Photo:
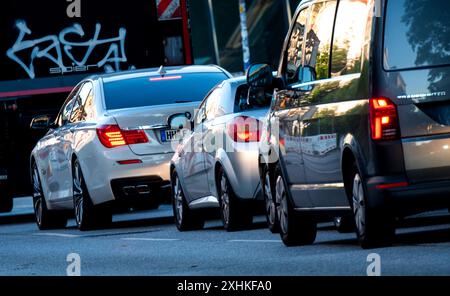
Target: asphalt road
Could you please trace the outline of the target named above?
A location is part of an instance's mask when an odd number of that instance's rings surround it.
[[[79,232],[75,227],[75,222],[71,220],[67,229],[48,231],[38,231],[33,220],[30,198],[15,199],[15,208],[13,213],[0,215],[0,275],[65,275],[68,266],[67,255],[71,253],[78,253],[81,259],[81,275],[358,275],[363,276],[367,275],[367,258],[370,253],[376,253],[381,257],[381,275],[450,275],[450,216],[447,211],[440,211],[407,219],[401,222],[394,247],[369,250],[362,250],[357,244],[354,234],[338,234],[331,224],[320,224],[317,242],[313,246],[285,248],[278,235],[271,234],[265,227],[263,217],[257,217],[252,229],[236,232],[228,233],[223,230],[219,221],[209,221],[204,230],[180,233],[172,223],[172,215],[170,206],[164,205],[158,210],[117,215],[111,228],[87,232]]]

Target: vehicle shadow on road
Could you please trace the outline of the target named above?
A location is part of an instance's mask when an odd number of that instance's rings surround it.
[[[266,222],[253,222],[252,224],[244,228],[238,229],[231,232],[235,232],[246,231],[254,230],[258,230],[267,228],[267,226]],[[208,230],[218,230],[223,231],[224,229],[222,225],[220,224],[221,225],[207,226],[203,229]]]
[[[107,229],[113,229],[134,228],[143,227],[156,226],[165,225],[174,223],[174,218],[172,217],[157,217],[155,218],[149,218],[139,219],[129,220],[117,221],[113,222],[110,226],[107,227]]]
[[[17,224],[30,223],[35,221],[35,219],[34,214],[23,214],[21,215],[16,215],[0,216],[0,225]]]
[[[397,232],[393,246],[400,245],[422,244],[433,243],[443,243],[450,242],[450,215],[441,215],[437,216],[416,217],[399,220],[397,224]],[[316,244],[323,245],[359,245],[355,235],[355,238],[350,238],[338,240],[326,241],[319,242]],[[408,231],[409,228],[429,227],[432,226],[443,226],[438,229],[420,229]],[[318,229],[320,230],[335,230],[335,227],[331,226],[325,226]]]

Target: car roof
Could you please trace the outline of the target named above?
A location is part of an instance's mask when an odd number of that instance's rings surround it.
[[[141,77],[156,76],[162,76],[162,71],[166,75],[177,75],[181,74],[202,73],[223,73],[228,76],[231,77],[229,73],[220,67],[215,65],[190,65],[188,66],[169,66],[165,67],[163,66],[159,67],[136,70],[132,70],[110,73],[91,76],[90,79],[101,79],[105,82],[115,81],[125,79],[129,79]]]

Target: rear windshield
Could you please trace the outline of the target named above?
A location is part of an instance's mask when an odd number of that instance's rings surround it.
[[[389,0],[387,4],[384,43],[384,66],[386,70],[394,70],[423,67],[450,65],[450,0]]]
[[[234,112],[242,112],[247,110],[262,109],[268,109],[271,103],[272,93],[269,93],[262,88],[260,89],[252,89],[249,93],[249,88],[247,84],[243,84],[237,87],[234,108]]]
[[[108,110],[168,104],[201,101],[210,90],[218,83],[228,78],[224,73],[188,73],[190,74],[168,75],[163,78],[159,76],[149,77],[138,77],[107,82],[104,83],[104,89],[106,108]]]

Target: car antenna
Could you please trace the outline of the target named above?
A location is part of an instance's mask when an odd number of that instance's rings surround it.
[[[162,77],[164,77],[167,73],[167,72],[164,67],[165,66],[161,65],[158,71],[159,75]]]

